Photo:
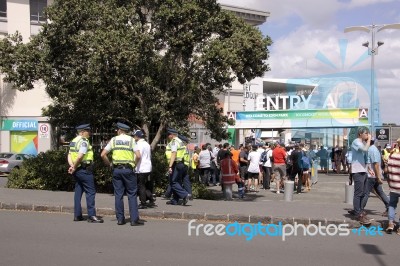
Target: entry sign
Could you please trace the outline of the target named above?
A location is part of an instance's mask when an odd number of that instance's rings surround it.
[[[46,124],[43,123],[39,124],[39,138],[49,138],[49,124]]]
[[[379,128],[381,129],[376,129],[376,139],[379,140],[385,141],[389,141],[390,138],[389,133],[389,128]]]

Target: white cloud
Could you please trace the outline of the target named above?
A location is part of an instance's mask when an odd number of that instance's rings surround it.
[[[282,37],[275,39],[272,47],[269,62],[271,69],[265,76],[269,78],[288,78],[314,76],[349,71],[370,69],[371,65],[370,57],[354,67],[349,67],[367,50],[361,44],[367,41],[371,42],[371,34],[361,32],[343,33],[343,29],[339,29],[330,21],[339,10],[357,8],[384,2],[396,2],[392,0],[354,0],[348,1],[322,0],[304,0],[300,1],[288,0],[280,0],[278,4],[272,1],[250,0],[237,1],[231,0],[222,0],[218,2],[239,6],[262,10],[271,12],[271,16],[268,20],[267,24],[272,21],[276,24],[285,24],[290,16],[296,15],[300,17],[304,23],[286,33]],[[376,81],[378,85],[381,114],[381,122],[393,122],[400,125],[400,116],[393,109],[399,105],[397,95],[400,95],[400,30],[385,30],[376,35],[376,40],[386,42],[383,46],[379,48],[379,53],[375,58]],[[342,66],[339,44],[339,39],[348,39],[346,59],[344,66]],[[316,55],[319,50],[337,69],[327,65],[316,59]],[[400,17],[394,7],[393,12],[400,21]]]

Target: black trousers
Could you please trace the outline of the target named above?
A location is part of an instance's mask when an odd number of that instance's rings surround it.
[[[148,200],[153,201],[153,192],[152,194],[153,188],[153,183],[150,177],[150,173],[137,173],[137,175],[139,186],[139,199],[141,203],[142,204],[146,204],[147,199]]]
[[[296,174],[298,177],[297,188],[297,192],[300,193],[301,193],[302,183],[303,169],[298,169],[300,168],[293,167],[291,172],[290,179],[291,181],[295,181]]]
[[[272,167],[268,167],[264,166],[262,167],[263,171],[263,188],[266,189],[270,189],[270,183],[272,171]]]

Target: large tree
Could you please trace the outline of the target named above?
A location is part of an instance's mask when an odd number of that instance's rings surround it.
[[[165,127],[172,126],[184,130],[189,127],[188,115],[203,121],[213,138],[219,140],[227,137],[225,126],[227,120],[218,104],[217,96],[225,91],[236,78],[242,83],[264,74],[269,68],[267,63],[270,38],[262,36],[261,32],[233,14],[222,10],[219,4],[214,0],[56,0],[46,11],[48,22],[44,24],[41,32],[25,44],[17,33],[0,41],[0,69],[6,76],[6,81],[13,83],[18,90],[31,90],[37,80],[42,80],[46,85],[46,90],[53,102],[44,112],[54,125],[72,125],[84,120],[98,126],[105,126],[121,117],[143,128],[148,135],[150,128],[155,128],[157,133],[151,141],[153,149],[158,142]]]

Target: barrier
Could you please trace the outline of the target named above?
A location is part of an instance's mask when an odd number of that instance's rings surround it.
[[[285,186],[284,193],[284,197],[285,201],[293,201],[294,184],[294,181],[285,181],[284,186]]]
[[[354,186],[349,184],[347,181],[345,184],[345,203],[349,204],[353,204],[354,190]]]

